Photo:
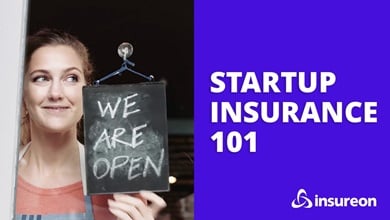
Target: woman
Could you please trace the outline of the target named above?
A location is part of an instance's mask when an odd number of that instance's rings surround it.
[[[83,147],[77,139],[77,127],[83,113],[82,102],[82,87],[91,82],[92,67],[86,47],[72,35],[60,31],[44,29],[28,38],[26,54],[26,60],[23,91],[22,143],[24,147],[21,149],[18,170],[16,205],[17,219],[97,219],[117,219],[148,220],[153,219],[166,204],[162,198],[151,192],[146,191],[131,195],[123,194],[88,196],[84,196],[81,177],[80,154]]]

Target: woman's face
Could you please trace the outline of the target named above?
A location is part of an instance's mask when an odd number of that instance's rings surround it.
[[[82,106],[82,88],[86,83],[83,71],[82,61],[80,57],[73,48],[63,45],[45,46],[38,49],[32,54],[28,68],[24,78],[24,103],[30,118],[32,129],[42,129],[48,132],[65,132],[71,129],[76,129],[78,120],[79,121],[83,113]]]

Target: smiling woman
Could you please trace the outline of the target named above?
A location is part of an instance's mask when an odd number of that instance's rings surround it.
[[[28,110],[32,110],[31,114],[38,114],[39,111],[31,106],[35,99],[42,99],[47,96],[46,103],[36,103],[43,106],[36,106],[48,110],[52,107],[57,107],[63,104],[68,107],[73,107],[77,110],[79,115],[75,115],[77,121],[80,120],[82,114],[81,105],[81,90],[83,85],[91,82],[93,69],[87,48],[78,40],[70,34],[55,30],[50,30],[44,29],[29,37],[26,53],[26,60],[24,82],[23,112],[24,116],[22,119],[22,144],[25,145],[31,141],[30,122],[30,115]],[[72,99],[79,101],[73,105]],[[35,100],[43,102],[44,100]]]
[[[19,155],[19,161],[16,200],[16,219],[89,219],[118,219],[151,220],[166,205],[163,199],[151,192],[143,191],[139,193],[130,195],[124,194],[88,196],[83,193],[82,171],[84,162],[82,154],[84,146],[77,140],[77,126],[83,114],[82,99],[82,87],[90,82],[92,71],[87,48],[75,37],[62,31],[45,29],[39,31],[27,39],[26,64],[23,89],[23,98],[22,141],[23,145]]]
[[[24,79],[24,103],[30,119],[32,131],[32,135],[40,135],[36,132],[76,132],[76,129],[72,129],[73,125],[81,119],[82,113],[82,88],[86,83],[82,69],[82,63],[78,55],[71,47],[59,45],[60,46],[45,46],[36,50],[32,56],[26,73]]]

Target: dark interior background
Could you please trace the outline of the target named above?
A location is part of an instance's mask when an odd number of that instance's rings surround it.
[[[187,0],[154,1],[150,0],[134,1],[126,0],[104,1],[82,0],[59,0],[55,1],[45,0],[30,0],[28,20],[28,34],[32,33],[43,27],[63,29],[75,35],[89,48],[95,68],[95,79],[98,79],[120,68],[123,60],[117,55],[117,47],[123,42],[129,42],[134,46],[134,53],[127,59],[135,64],[134,70],[147,75],[153,75],[156,81],[166,81],[167,107],[169,133],[170,165],[170,173],[178,178],[177,182],[171,185],[171,191],[160,193],[168,203],[168,207],[162,212],[167,214],[165,219],[190,219],[182,217],[183,207],[178,207],[179,200],[193,193],[193,63],[193,1]],[[102,83],[103,84],[111,84],[134,83],[146,80],[129,72],[125,72]]]
[[[55,1],[45,0],[31,0],[30,3],[28,32],[31,33],[42,27],[50,27],[63,29],[76,35],[90,50],[95,66],[97,79],[120,68],[122,60],[117,54],[117,48],[121,42],[130,42],[134,48],[134,54],[128,59],[137,65],[133,69],[146,75],[154,75],[156,80],[163,80],[167,81],[168,111],[168,117],[193,118],[193,2],[189,0],[154,1],[150,0],[135,1],[125,0],[105,1],[79,0],[59,0]],[[136,82],[144,79],[125,73],[105,82],[107,84]]]

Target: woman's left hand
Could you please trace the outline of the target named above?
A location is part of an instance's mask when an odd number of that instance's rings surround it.
[[[154,193],[149,191],[141,191],[140,193],[128,195],[129,194],[114,194],[114,200],[109,199],[108,204],[110,212],[118,218],[118,220],[153,220],[157,215],[160,210],[166,207],[166,203],[161,197]]]

